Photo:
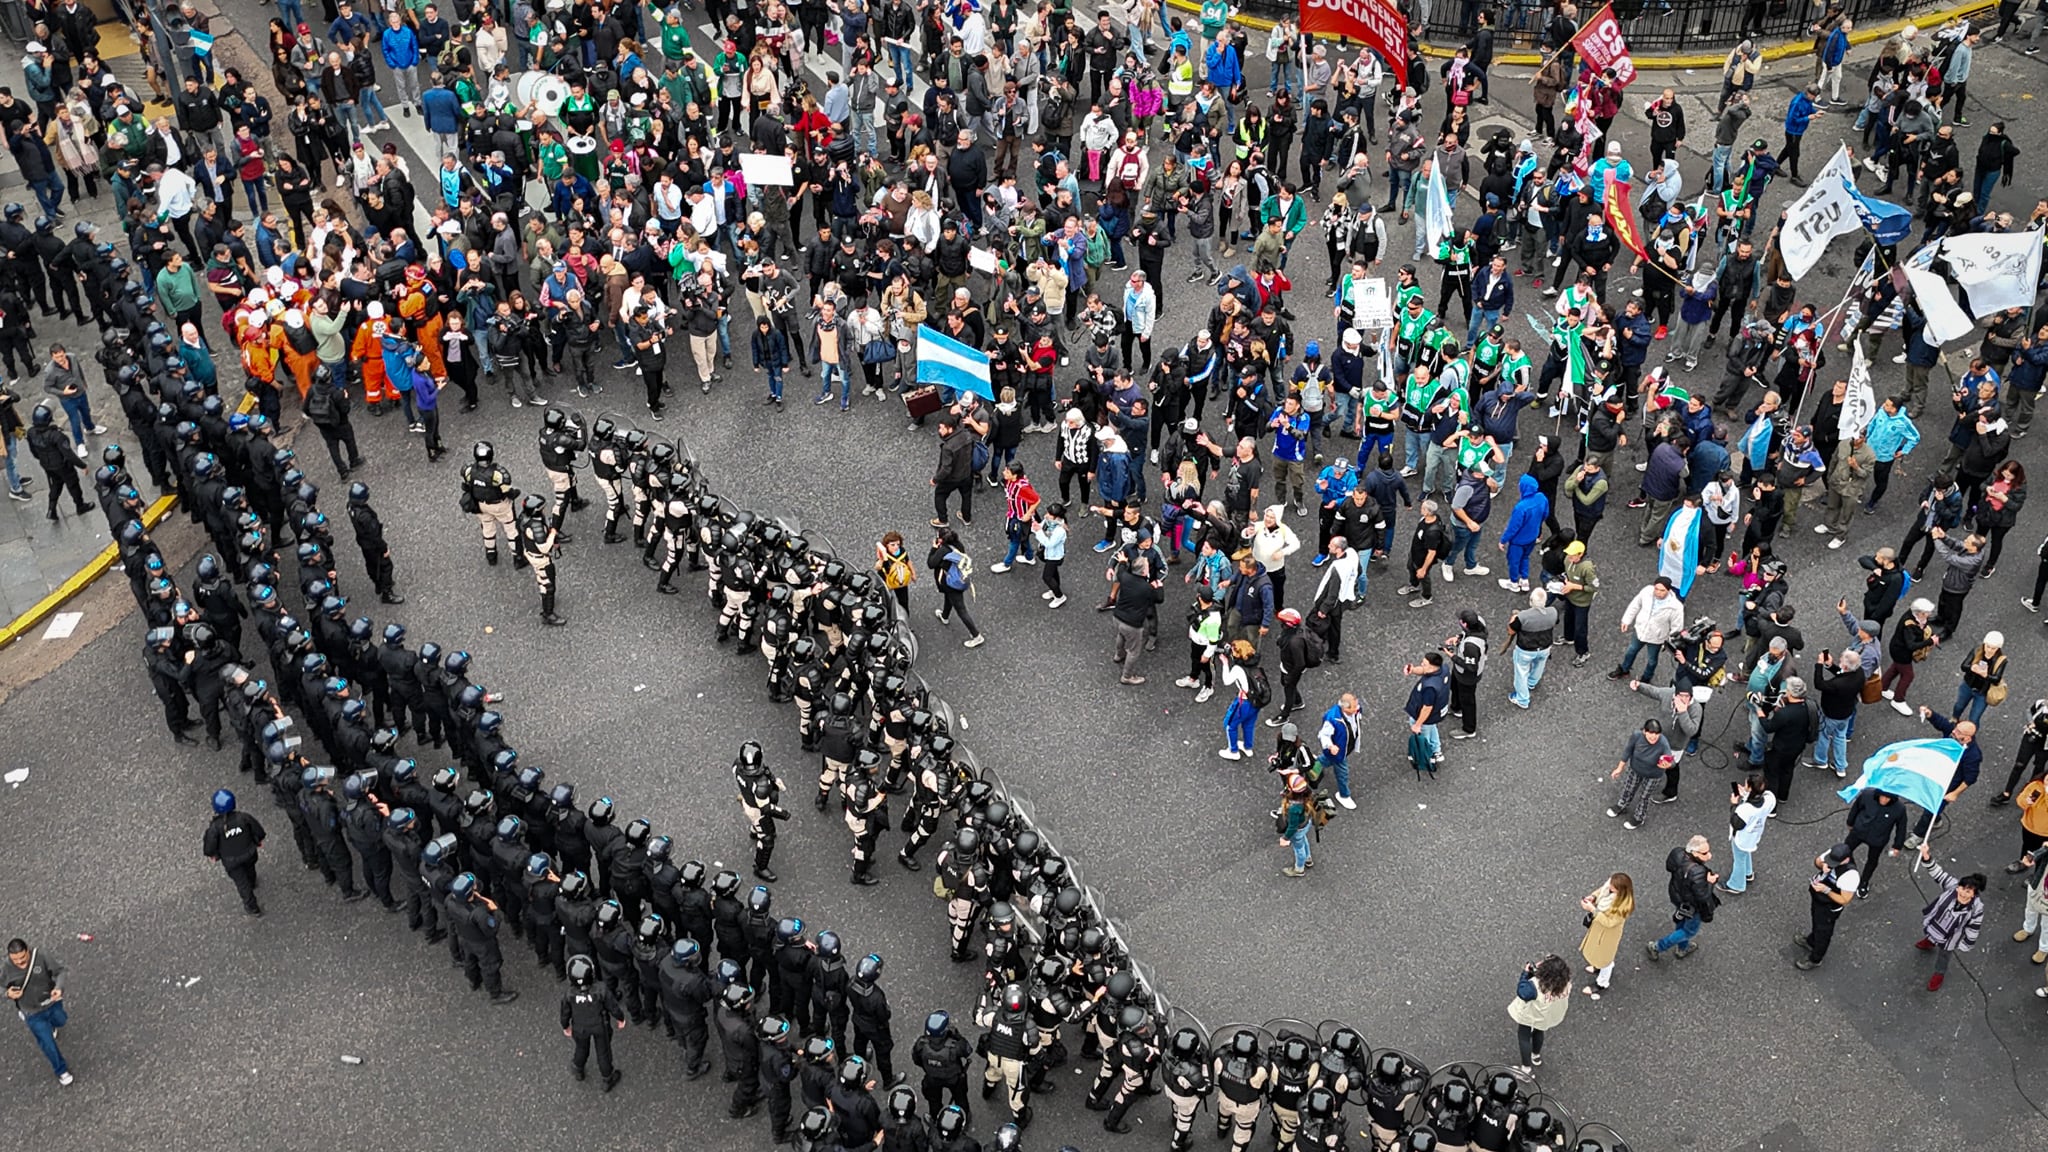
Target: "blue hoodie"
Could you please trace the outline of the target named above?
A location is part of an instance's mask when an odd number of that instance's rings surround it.
[[[393,69],[413,68],[420,62],[420,50],[416,34],[411,27],[402,22],[397,28],[386,27],[382,31],[380,39],[381,54],[387,66]]]
[[[1549,499],[1540,491],[1538,482],[1532,475],[1524,473],[1518,481],[1519,497],[1502,532],[1502,543],[1527,547],[1533,545],[1539,538],[1545,519],[1549,513]]]

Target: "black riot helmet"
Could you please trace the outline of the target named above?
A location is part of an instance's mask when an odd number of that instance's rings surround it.
[[[649,912],[643,915],[636,928],[636,936],[642,943],[650,943],[660,938],[664,933],[664,919],[659,913]]]
[[[574,805],[574,787],[570,784],[564,783],[555,785],[549,793],[549,801],[553,808],[560,810],[572,809]]]
[[[685,862],[679,869],[679,876],[680,882],[685,889],[695,891],[703,886],[707,870],[704,864],[700,861],[694,859]]]
[[[959,1104],[950,1104],[935,1117],[934,1124],[939,1134],[949,1140],[958,1136],[967,1129],[969,1121],[964,1111]]]
[[[1202,1044],[1200,1034],[1190,1027],[1183,1027],[1176,1030],[1169,1042],[1169,1051],[1177,1058],[1187,1060],[1200,1060],[1202,1053]]]
[[[757,885],[750,892],[747,899],[747,906],[750,912],[761,915],[766,915],[770,910],[772,903],[772,892],[766,885]]]
[[[884,959],[878,954],[871,953],[858,961],[852,979],[865,985],[871,985],[880,979],[884,966]]]
[[[942,1010],[931,1012],[927,1017],[924,1026],[925,1035],[934,1039],[942,1038],[951,1028],[950,1014]]]
[[[819,956],[829,960],[839,958],[842,947],[841,939],[835,931],[826,930],[818,933],[815,943],[817,952]]]
[[[741,746],[736,763],[744,767],[752,768],[760,766],[763,760],[762,747],[758,741],[749,739]]]
[[[711,890],[714,895],[728,897],[736,893],[740,884],[740,876],[734,871],[727,869],[720,872],[714,877],[711,883]]]
[[[596,966],[590,957],[579,953],[569,958],[566,967],[568,978],[579,987],[588,987],[593,981],[596,975]]]
[[[1013,982],[1005,985],[1002,990],[1001,1001],[1005,1010],[1013,1013],[1023,1011],[1026,1003],[1025,991],[1021,984]]]
[[[590,890],[590,883],[586,874],[576,870],[563,878],[560,887],[560,893],[562,897],[573,900],[581,899],[587,896]]]
[[[623,838],[627,844],[637,847],[644,847],[651,835],[651,825],[644,819],[635,817],[626,827],[623,834]]]
[[[906,1084],[899,1084],[890,1090],[887,1101],[887,1107],[890,1115],[900,1124],[906,1122],[916,1115],[916,1093]]]
[[[597,928],[608,931],[614,927],[622,920],[624,914],[621,904],[615,899],[608,899],[600,903],[596,912],[595,921]]]
[[[744,1012],[751,1006],[754,995],[753,990],[744,983],[735,982],[727,985],[720,998],[723,1006],[734,1012]]]
[[[587,815],[590,822],[599,826],[608,826],[613,822],[614,802],[608,797],[603,797],[592,803],[588,810]]]
[[[1249,1028],[1243,1028],[1234,1033],[1230,1041],[1229,1050],[1235,1056],[1248,1058],[1256,1055],[1258,1047],[1258,1035]]]
[[[494,460],[495,452],[494,446],[488,440],[479,440],[474,443],[472,451],[473,459],[480,464],[489,464]]]
[[[1489,1078],[1484,1090],[1485,1099],[1490,1103],[1511,1104],[1517,1095],[1517,1080],[1512,1074],[1502,1071]]]

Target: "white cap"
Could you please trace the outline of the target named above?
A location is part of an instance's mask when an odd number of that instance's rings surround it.
[[[259,308],[264,305],[269,298],[264,289],[258,288],[249,292],[244,302],[251,307]]]
[[[49,51],[41,42],[32,41],[26,45],[25,51],[31,55],[37,55]]]
[[[385,313],[383,303],[380,301],[372,300],[368,305],[366,310],[368,318],[375,319],[383,317]]]
[[[1983,642],[1984,646],[2003,649],[2004,638],[2001,632],[1995,630],[1986,632]]]
[[[286,324],[293,327],[302,327],[304,323],[303,313],[298,308],[289,308],[283,314],[283,318]]]

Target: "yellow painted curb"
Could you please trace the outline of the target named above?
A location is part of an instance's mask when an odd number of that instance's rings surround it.
[[[5,647],[42,624],[60,608],[110,569],[118,558],[118,543],[110,543],[93,559],[35,605],[0,630],[0,647]],[[158,498],[144,513],[143,522],[146,528],[154,528],[170,511],[176,502],[176,495],[166,495]]]
[[[1996,4],[1981,0],[1970,0],[1962,4],[1855,30],[1850,37],[1852,44],[1860,45],[1890,38],[1910,23],[1924,28],[1936,27],[1952,19],[1994,9]],[[1719,69],[1726,61],[1726,53],[1693,53],[1656,56],[1634,55],[1632,59],[1638,71],[1693,69]],[[1763,52],[1764,60],[1771,61],[1812,54],[1811,41],[1793,40],[1767,47]],[[1547,54],[1523,51],[1495,53],[1494,63],[1538,68],[1547,58]],[[1238,15],[1231,22],[1257,30],[1270,30],[1276,22],[1257,17]],[[1195,0],[1163,0],[1168,7],[1186,12],[1200,12],[1200,4]],[[1455,54],[1455,49],[1425,43],[1422,47],[1424,56],[1446,58]]]
[[[62,606],[111,569],[118,557],[118,542],[108,545],[94,558],[28,610],[0,629],[0,648],[4,648],[42,624]],[[142,520],[144,527],[153,530],[176,504],[177,496],[173,494],[160,497],[145,509]],[[246,415],[255,409],[254,397],[245,391],[236,411]]]

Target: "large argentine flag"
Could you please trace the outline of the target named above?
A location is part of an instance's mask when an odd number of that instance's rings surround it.
[[[919,384],[932,384],[956,391],[969,391],[994,401],[988,354],[942,334],[926,325],[918,327],[916,379]]]
[[[1904,741],[1882,747],[1865,760],[1861,778],[1838,793],[1843,800],[1850,801],[1865,789],[1876,788],[1893,794],[1929,812],[1938,810],[1950,785],[1954,770],[1963,753],[1963,746],[1955,740],[1945,738]]]

